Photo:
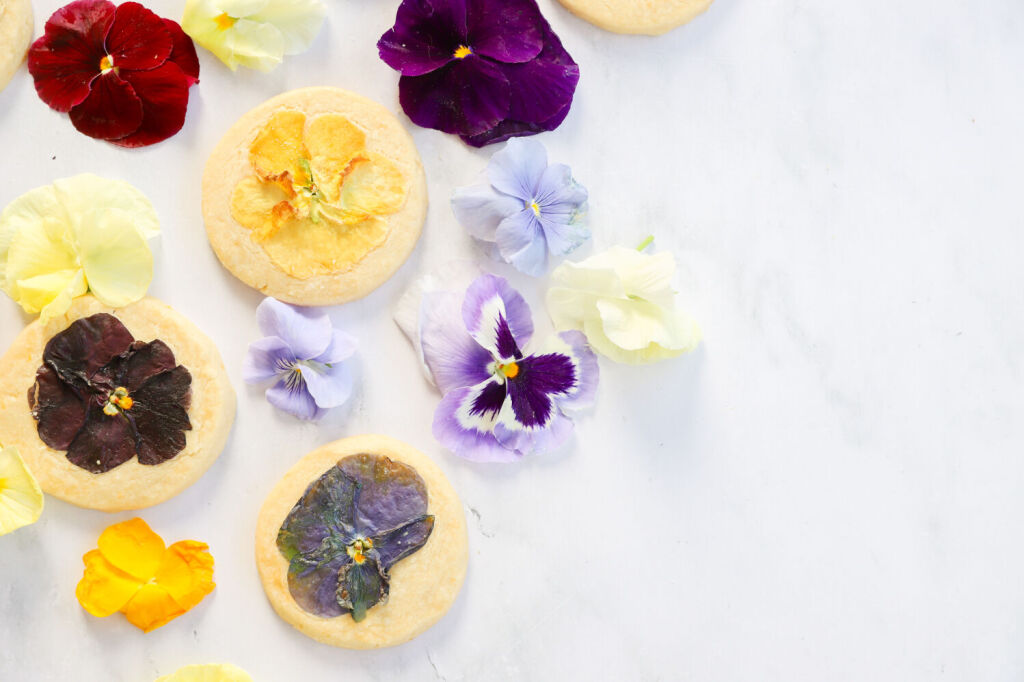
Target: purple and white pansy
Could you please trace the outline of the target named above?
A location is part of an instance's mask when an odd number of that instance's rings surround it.
[[[321,418],[327,409],[342,405],[351,395],[353,380],[349,360],[356,350],[356,340],[350,334],[334,329],[327,314],[314,309],[296,307],[268,297],[257,307],[257,323],[265,337],[251,344],[243,364],[243,379],[248,383],[275,382],[266,392],[266,397],[272,405],[301,419],[314,420]]]
[[[443,397],[435,413],[433,429],[436,438],[456,454],[469,460],[511,462],[526,454],[552,450],[563,444],[572,432],[572,413],[590,406],[595,398],[599,372],[596,358],[582,334],[572,330],[552,337],[532,354],[525,351],[534,331],[529,305],[504,279],[493,275],[481,275],[470,284],[464,296],[447,290],[424,293],[419,310],[419,338],[425,362]]]

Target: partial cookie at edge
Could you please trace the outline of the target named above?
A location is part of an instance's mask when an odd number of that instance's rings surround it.
[[[710,7],[713,0],[559,0],[567,9],[578,17],[607,31],[624,34],[661,35],[687,23]]]

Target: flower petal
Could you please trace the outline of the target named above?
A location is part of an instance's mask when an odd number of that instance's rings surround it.
[[[474,52],[504,63],[519,63],[531,61],[540,54],[544,46],[543,26],[545,22],[534,0],[470,0],[466,3],[469,44]]]
[[[276,336],[288,343],[298,359],[308,359],[316,357],[325,352],[333,339],[333,327],[327,314],[317,309],[295,307],[272,298],[267,298],[257,307],[257,322],[265,336]]]
[[[622,283],[612,267],[597,267],[592,258],[579,263],[567,262],[561,264],[552,271],[551,282],[547,295],[547,308],[557,330],[582,329],[585,319],[589,316],[596,316],[596,301],[601,297],[617,298],[626,296]]]
[[[37,430],[39,437],[46,445],[55,450],[62,451],[66,450],[84,424],[86,417],[86,404],[67,383],[61,381],[52,368],[44,364],[37,371],[35,384],[30,391],[29,398],[32,413],[37,421]]]
[[[44,500],[40,486],[23,461],[15,447],[0,448],[0,535],[4,535],[20,528],[36,522],[42,513]]]
[[[100,62],[106,54],[104,40],[115,15],[115,5],[105,0],[77,0],[56,11],[46,22],[44,35],[33,44],[28,55],[28,68],[34,79],[36,91],[45,104],[58,111],[67,112],[85,100],[90,92],[90,84],[100,73]]]
[[[93,81],[90,93],[83,101],[72,108],[69,113],[71,121],[77,130],[88,136],[98,139],[109,140],[126,136],[139,128],[143,119],[143,107],[142,102],[131,85],[112,70],[99,76]]]
[[[185,666],[171,674],[158,678],[155,682],[253,682],[252,677],[245,671],[238,667],[231,664],[194,664]]]
[[[7,241],[4,263],[4,290],[29,313],[37,313],[70,288],[85,282],[78,275],[81,268],[74,246],[74,240],[64,219],[66,212],[55,200],[51,204],[49,193],[33,191],[10,206],[0,218],[4,226],[4,237]],[[35,217],[35,210],[51,210],[55,211],[47,217]]]
[[[172,599],[185,611],[190,610],[201,602],[216,587],[213,579],[214,559],[209,550],[209,546],[205,543],[189,540],[173,543],[163,555],[162,560],[153,579],[156,584],[165,589]]]
[[[199,81],[200,65],[194,44],[191,38],[186,34],[178,23],[169,19],[163,19],[165,27],[172,36],[173,48],[168,60],[178,66],[186,76],[189,87]]]
[[[82,218],[88,215],[93,210],[119,209],[131,215],[136,228],[145,239],[149,239],[160,234],[159,220],[151,202],[142,192],[127,182],[84,173],[75,176],[54,181],[53,186],[55,197],[69,217],[67,224],[80,224]]]
[[[176,63],[168,61],[158,67],[145,71],[124,71],[121,76],[132,86],[142,105],[143,116],[140,126],[132,133],[123,138],[109,140],[122,147],[134,148],[151,145],[165,140],[179,132],[184,125],[189,97],[189,87],[192,81]]]
[[[104,304],[113,307],[123,307],[144,297],[153,276],[153,257],[148,245],[136,225],[135,216],[121,209],[108,209],[104,211],[93,211],[83,216],[76,233],[81,261],[90,290]]]
[[[0,214],[0,288],[10,294],[10,286],[6,280],[7,262],[12,241],[17,234],[23,230],[37,230],[44,229],[44,221],[49,219],[54,227],[68,224],[69,218],[61,203],[57,200],[53,185],[46,185],[29,191],[9,203]]]
[[[124,325],[114,315],[100,313],[73,322],[64,330],[53,336],[44,347],[43,357],[44,363],[54,369],[64,380],[74,384],[86,382],[102,367],[118,356],[126,352],[133,344],[134,338]]]
[[[502,70],[511,85],[512,93],[508,118],[525,122],[540,123],[550,120],[571,104],[580,76],[579,67],[562,45],[558,36],[547,26],[544,51],[535,59],[521,64],[502,65]]]
[[[432,429],[435,437],[441,444],[459,456],[473,461],[486,462],[511,462],[519,459],[519,454],[502,446],[492,433],[496,418],[504,399],[504,386],[490,381],[479,386],[456,389],[444,395],[435,412]]]
[[[165,372],[174,370],[177,364],[173,351],[162,341],[157,339],[148,343],[136,342],[133,346],[133,352],[119,369],[119,376],[115,385],[123,385],[130,393],[138,390],[151,379]]]
[[[87,552],[83,557],[85,568],[84,573],[76,588],[76,597],[82,607],[93,616],[106,617],[121,610],[142,586],[143,582],[113,566],[103,555],[99,549]]]
[[[265,72],[271,71],[283,61],[285,45],[284,35],[273,25],[245,19],[241,19],[223,33],[223,42],[220,50],[215,50],[213,46],[207,46],[234,71],[239,65]],[[228,58],[221,57],[222,54]]]
[[[337,466],[333,466],[309,486],[287,516],[279,531],[276,542],[278,548],[287,560],[291,561],[301,554],[312,554],[327,547],[324,541],[332,536],[349,537],[355,533],[354,504],[355,497],[358,493],[358,482],[351,476],[346,474]],[[296,564],[292,568],[301,568],[301,572],[309,567]]]
[[[153,69],[163,64],[170,56],[174,46],[173,38],[160,17],[137,2],[125,2],[117,7],[113,21],[107,33],[105,43],[107,54],[112,58],[114,66],[121,71]]]
[[[130,424],[125,416],[119,415],[109,416],[104,414],[102,408],[93,406],[90,410],[84,425],[66,451],[66,457],[71,463],[92,473],[104,473],[132,459],[136,454],[136,446],[134,434]]]
[[[460,387],[475,386],[489,379],[488,366],[494,359],[491,353],[482,347],[469,335],[462,320],[459,295],[452,292],[434,292],[423,295],[420,310],[419,334],[423,356],[435,383],[443,394]]]
[[[467,30],[466,7],[464,0],[406,0],[399,5],[394,26],[382,36],[377,45],[381,59],[404,76],[420,76],[437,70],[455,59],[454,54],[456,49],[467,42]]]
[[[356,339],[351,335],[339,330],[332,331],[332,339],[327,349],[313,360],[319,363],[328,364],[339,363],[351,357],[356,351],[358,344]]]
[[[555,450],[563,446],[572,434],[573,422],[556,410],[547,424],[543,427],[526,428],[508,414],[499,420],[494,429],[495,437],[501,445],[520,456],[530,454],[541,454]],[[511,407],[507,407],[505,413],[511,413]]]
[[[283,38],[283,50],[285,55],[294,55],[306,51],[315,39],[320,30],[326,15],[326,7],[321,0],[275,0],[268,3],[260,10],[246,17],[252,20],[269,23],[279,30]]]
[[[389,578],[384,568],[375,556],[376,552],[371,551],[362,562],[350,562],[343,565],[338,575],[337,597],[342,606],[350,609],[353,620],[359,622],[365,619],[368,609],[379,603],[387,600],[389,589]]]
[[[320,562],[309,562],[301,555],[297,555],[290,561],[288,573],[288,585],[290,595],[303,610],[321,617],[330,618],[343,615],[346,611],[338,601],[339,572],[352,561],[345,551],[341,551]]]
[[[475,238],[491,242],[496,240],[495,233],[500,222],[508,216],[523,210],[523,200],[497,192],[491,185],[476,185],[467,187],[457,188],[453,194],[451,202],[456,219]]]
[[[536,277],[543,275],[547,268],[547,258],[548,248],[541,223],[531,209],[525,209],[506,218],[500,223],[496,233],[496,241],[501,257],[523,273]]]
[[[555,410],[554,397],[569,395],[578,385],[578,369],[572,357],[561,353],[548,353],[524,358],[517,363],[519,370],[515,378],[509,378],[506,382],[511,410],[510,414],[499,416],[499,421],[510,419],[528,429],[537,429],[547,427]]]
[[[435,517],[424,515],[405,524],[378,535],[373,538],[374,547],[385,570],[390,569],[396,562],[420,549],[428,540],[433,530]]]
[[[141,587],[121,610],[128,621],[140,629],[147,633],[166,624],[185,613],[185,609],[181,608],[164,588],[154,583],[148,583]]]
[[[161,537],[153,531],[147,523],[140,518],[135,518],[111,525],[102,532],[97,543],[97,547],[107,561],[113,566],[141,582],[146,582],[153,578],[162,561],[166,547]]]
[[[578,411],[589,408],[595,402],[600,371],[597,357],[591,349],[584,334],[578,331],[565,331],[549,339],[541,349],[541,353],[560,353],[571,357],[576,368],[576,381],[573,388],[557,396],[555,400],[560,410]]]
[[[467,289],[462,308],[462,318],[471,336],[483,347],[503,359],[521,357],[520,348],[528,343],[534,329],[529,306],[520,294],[503,278],[492,275],[483,275],[475,280]]]
[[[670,357],[690,351],[699,343],[701,336],[699,328],[693,319],[681,312],[646,301],[634,300],[602,299],[596,301],[604,335],[619,348],[626,352],[643,351],[653,345],[665,350]],[[657,352],[658,357],[666,357]]]
[[[501,192],[521,199],[524,208],[537,198],[538,189],[548,163],[547,153],[544,145],[535,140],[527,140],[513,139],[508,142],[503,149],[493,155],[487,169],[488,177],[492,185]]]
[[[511,95],[508,80],[496,65],[482,58],[471,56],[450,63],[433,72],[417,76],[401,76],[399,84],[400,102],[406,114],[417,125],[459,135],[477,135],[491,129],[508,115]]]
[[[189,403],[192,380],[190,372],[184,366],[178,366],[149,380],[133,394],[134,404],[130,411],[139,437],[137,448],[139,464],[156,465],[175,457],[186,446],[186,437],[184,432],[193,428],[186,409]]]
[[[302,376],[308,391],[319,408],[327,409],[339,406],[345,403],[351,395],[353,384],[352,370],[348,363],[337,364],[330,367],[324,365],[312,366],[307,363],[298,363],[302,370]]]
[[[250,344],[243,362],[242,372],[243,380],[248,383],[257,383],[273,378],[284,372],[289,371],[295,363],[296,359],[291,347],[283,340],[275,336],[270,336],[258,340]]]
[[[274,406],[300,419],[307,420],[316,420],[322,417],[325,411],[317,406],[315,401],[309,392],[304,381],[294,381],[290,382],[282,379],[266,391],[267,400]]]
[[[425,482],[413,468],[401,462],[397,462],[382,456],[362,454],[344,458],[338,464],[338,469],[347,477],[354,481],[358,487],[353,499],[353,534],[373,538],[398,528],[426,515],[428,504],[428,494]]]

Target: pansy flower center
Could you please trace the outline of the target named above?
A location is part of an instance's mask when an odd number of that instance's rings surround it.
[[[233,26],[238,20],[230,16],[227,13],[223,13],[213,19],[219,31],[225,31]]]
[[[356,564],[361,564],[365,562],[366,558],[366,552],[370,551],[373,547],[373,542],[371,538],[359,538],[346,547],[346,551]]]
[[[453,54],[454,58],[459,59],[463,59],[473,54],[473,50],[468,46],[464,45],[459,45]]]
[[[497,363],[497,371],[507,378],[511,379],[517,377],[520,371],[520,367],[515,361],[505,363]]]
[[[536,199],[526,203],[526,207],[531,209],[538,218],[541,213],[541,209]]]
[[[114,68],[114,61],[112,55],[106,55],[101,59],[100,64],[100,69],[102,73],[106,73]]]
[[[125,387],[118,387],[108,396],[107,403],[103,409],[104,414],[111,416],[115,416],[121,412],[130,410],[134,404],[134,401]]]

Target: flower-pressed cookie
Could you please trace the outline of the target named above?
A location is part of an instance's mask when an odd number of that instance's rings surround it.
[[[210,243],[223,264],[243,282],[279,300],[300,305],[331,305],[362,297],[380,285],[405,261],[419,237],[426,211],[425,177],[413,141],[393,116],[381,106],[356,94],[333,88],[309,88],[279,95],[245,115],[229,130],[209,158],[203,178],[203,211]]]
[[[303,633],[319,641],[339,647],[363,649],[397,645],[415,637],[439,620],[455,601],[465,575],[468,553],[465,522],[459,499],[442,472],[430,459],[406,444],[384,436],[365,435],[337,441],[312,452],[297,463],[276,486],[263,505],[257,526],[257,562],[267,595],[278,614]]]
[[[110,511],[145,508],[178,494],[201,476],[223,450],[234,416],[234,396],[217,348],[193,324],[161,302],[148,298],[116,310],[87,295],[75,300],[66,314],[45,322],[37,321],[26,327],[0,361],[0,429],[7,444],[17,446],[45,492],[80,506]]]

